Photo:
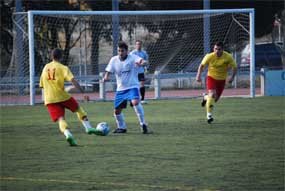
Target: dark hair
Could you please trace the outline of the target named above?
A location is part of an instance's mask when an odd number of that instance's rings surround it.
[[[140,40],[136,40],[136,44],[138,42],[142,44],[142,41]]]
[[[118,43],[118,47],[121,48],[126,49],[124,50],[128,50],[128,45],[124,42],[122,41]]]
[[[56,60],[60,60],[62,56],[62,52],[61,49],[55,48],[52,52],[51,57],[52,55],[52,59]]]
[[[224,43],[221,41],[219,41],[214,44],[214,45],[218,46],[222,48],[224,48]]]

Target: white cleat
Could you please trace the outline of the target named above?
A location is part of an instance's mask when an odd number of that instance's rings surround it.
[[[207,118],[208,125],[209,124],[211,124],[214,120],[215,119],[211,116],[213,115],[209,115]]]
[[[147,104],[148,102],[144,100],[141,100],[141,104]]]

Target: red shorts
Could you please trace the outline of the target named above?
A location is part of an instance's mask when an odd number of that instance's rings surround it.
[[[70,111],[75,112],[79,107],[79,106],[76,100],[72,97],[66,101],[55,103],[48,104],[47,107],[49,113],[52,120],[52,121],[56,122],[60,117],[64,117],[65,115],[65,108],[69,109]]]
[[[215,90],[216,92],[216,99],[217,101],[220,97],[224,89],[225,85],[225,80],[217,80],[209,76],[208,75],[206,80],[207,86],[207,90]]]

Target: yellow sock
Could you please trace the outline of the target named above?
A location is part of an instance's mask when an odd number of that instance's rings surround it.
[[[83,109],[82,107],[79,107],[76,112],[78,118],[81,122],[83,119],[83,118],[87,116],[87,114]]]
[[[68,124],[67,123],[64,119],[60,119],[59,122],[59,127],[60,131],[64,134],[65,130],[68,128]]]
[[[208,95],[206,105],[206,109],[207,113],[212,113],[213,108],[214,104],[214,97],[213,99],[210,95],[209,97]]]

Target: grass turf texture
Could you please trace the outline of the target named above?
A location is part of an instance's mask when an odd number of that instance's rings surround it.
[[[155,133],[150,135],[141,135],[137,119],[133,110],[129,107],[124,112],[128,128],[128,133],[123,135],[110,134],[104,137],[85,134],[84,130],[76,119],[76,115],[69,112],[66,113],[67,120],[80,147],[69,147],[63,136],[59,132],[57,123],[51,122],[46,109],[43,105],[29,106],[1,107],[1,169],[0,190],[19,191],[37,191],[108,190],[140,191],[151,190],[157,191],[184,190],[208,191],[213,190],[244,190],[269,191],[284,190],[284,97],[263,97],[253,99],[235,98],[224,98],[216,105],[214,115],[215,119],[214,123],[210,125],[206,123],[204,108],[200,108],[200,100],[196,99],[151,101],[150,104],[144,106],[148,123]],[[114,130],[115,124],[112,114],[112,102],[98,102],[81,104],[88,112],[90,120],[94,126],[99,122],[106,121]]]

